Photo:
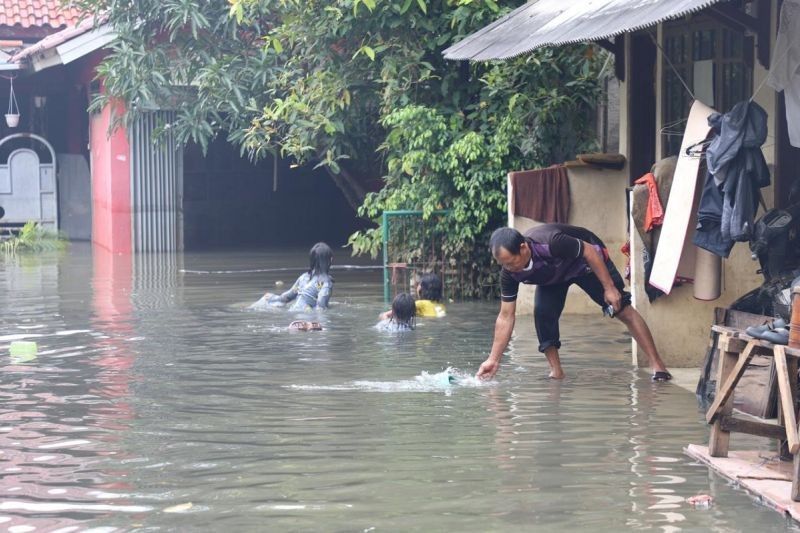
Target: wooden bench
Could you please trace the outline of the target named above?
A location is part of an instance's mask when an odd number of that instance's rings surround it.
[[[717,370],[717,387],[715,399],[707,411],[705,420],[712,425],[709,441],[709,454],[713,457],[728,457],[730,432],[738,432],[778,439],[785,454],[791,454],[793,458],[791,498],[795,501],[800,501],[800,439],[797,421],[798,373],[798,361],[800,350],[756,339],[737,329],[723,326],[712,326],[712,331],[718,333],[719,360]],[[733,416],[733,393],[751,359],[756,354],[774,356],[777,386],[779,395],[777,424]]]

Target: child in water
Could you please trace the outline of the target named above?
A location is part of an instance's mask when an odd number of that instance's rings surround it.
[[[392,303],[391,316],[385,317],[381,314],[381,320],[375,327],[382,331],[397,332],[413,330],[415,326],[414,319],[416,313],[414,299],[409,293],[400,293],[394,299]]]
[[[423,317],[436,317],[438,318],[446,316],[446,311],[445,306],[441,303],[442,295],[442,283],[440,277],[433,273],[427,273],[420,277],[416,287],[417,299],[415,303],[417,315]]]
[[[442,283],[440,278],[434,273],[426,273],[419,278],[416,287],[417,298],[415,302],[415,306],[416,316],[425,317],[433,317],[440,318],[446,316],[446,307],[441,303],[442,293]],[[381,320],[392,319],[393,312],[391,309],[380,315]]]
[[[310,249],[310,265],[309,270],[301,275],[289,290],[279,295],[267,292],[257,305],[262,302],[269,306],[281,307],[292,302],[289,308],[292,311],[310,311],[316,309],[327,309],[332,291],[333,280],[329,273],[332,260],[332,249],[326,244],[320,241]]]

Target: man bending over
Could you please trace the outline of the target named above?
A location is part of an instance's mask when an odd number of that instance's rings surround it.
[[[539,343],[539,350],[544,353],[550,367],[550,378],[563,379],[565,375],[561,366],[559,355],[560,342],[559,321],[570,285],[576,284],[585,292],[607,313],[622,321],[648,358],[652,368],[654,381],[666,381],[672,378],[658,354],[650,330],[641,315],[630,305],[631,296],[624,288],[624,281],[609,257],[604,243],[588,229],[564,224],[544,224],[528,230],[524,235],[512,228],[500,228],[493,233],[490,240],[490,250],[501,267],[501,307],[496,322],[493,343],[489,357],[481,364],[477,376],[483,379],[490,379],[497,373],[502,356],[510,340],[514,328],[516,302],[519,283],[537,285],[534,306],[534,320]]]

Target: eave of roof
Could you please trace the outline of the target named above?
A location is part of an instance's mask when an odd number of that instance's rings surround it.
[[[642,29],[710,7],[723,0],[534,0],[522,6],[443,51],[445,59],[481,61],[509,59],[545,46],[555,46],[609,39],[621,34]]]

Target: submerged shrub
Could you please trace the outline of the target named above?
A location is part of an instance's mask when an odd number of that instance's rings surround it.
[[[33,221],[29,221],[23,226],[18,235],[14,236],[2,241],[1,245],[3,250],[7,254],[13,254],[19,252],[41,252],[63,250],[66,246],[68,241],[65,236],[55,231],[45,228],[37,222]]]

